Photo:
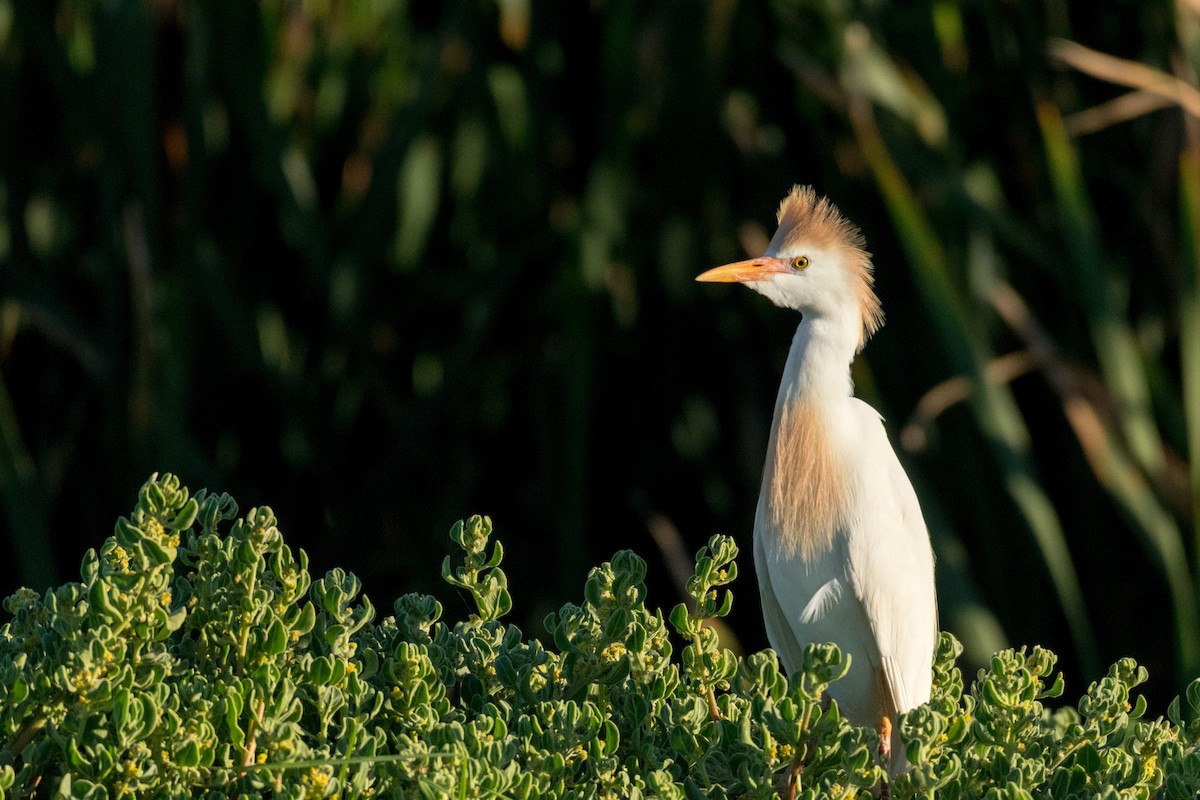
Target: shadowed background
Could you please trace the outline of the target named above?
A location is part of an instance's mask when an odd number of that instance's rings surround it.
[[[450,523],[472,513],[490,513],[506,546],[517,624],[538,635],[544,614],[579,597],[588,567],[630,546],[651,562],[650,602],[669,607],[680,598],[669,567],[720,530],[742,542],[743,575],[731,627],[745,649],[765,647],[748,542],[776,387],[797,318],[738,288],[695,285],[703,268],[763,251],[777,204],[793,183],[811,183],[865,229],[888,322],[853,368],[859,394],[880,409],[920,495],[939,558],[942,624],[966,642],[968,667],[1004,644],[1043,643],[1061,654],[1073,694],[1128,654],[1151,668],[1154,709],[1200,672],[1196,540],[1200,510],[1200,316],[1196,288],[1200,195],[1198,19],[1187,3],[953,2],[445,2],[0,2],[0,594],[72,579],[85,547],[98,546],[152,470],[275,508],[288,541],[309,551],[316,572],[341,565],[359,574],[379,607],[405,591],[436,592],[452,619],[466,612],[437,577]]]

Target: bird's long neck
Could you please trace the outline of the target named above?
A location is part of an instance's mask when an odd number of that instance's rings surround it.
[[[822,404],[836,402],[850,396],[854,390],[850,375],[850,364],[853,359],[857,342],[857,330],[843,321],[811,315],[804,318],[796,331],[786,363],[777,404],[809,400]]]
[[[814,315],[802,320],[792,343],[777,400],[759,510],[763,523],[760,527],[770,539],[764,545],[781,555],[798,556],[807,563],[829,551],[836,531],[842,526],[849,496],[849,477],[838,453],[844,450],[836,440],[842,410],[853,392],[849,366],[855,352],[857,331],[846,325]]]

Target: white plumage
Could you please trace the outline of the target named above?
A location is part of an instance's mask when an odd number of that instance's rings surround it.
[[[799,670],[805,645],[832,641],[852,657],[850,672],[829,691],[850,721],[890,731],[891,770],[897,773],[906,763],[894,724],[896,715],[929,700],[937,621],[932,549],[916,495],[887,438],[880,415],[853,395],[849,363],[883,319],[873,288],[872,268],[860,231],[808,187],[795,187],[779,207],[779,228],[763,257],[719,267],[698,277],[702,281],[742,282],[780,306],[801,311],[802,319],[792,343],[777,399],[754,529],[754,553],[768,636],[789,672]]]

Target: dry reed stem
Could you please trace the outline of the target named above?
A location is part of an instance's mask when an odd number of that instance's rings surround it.
[[[1151,93],[1178,105],[1189,114],[1200,117],[1200,91],[1171,75],[1142,63],[1109,55],[1068,40],[1052,39],[1047,50],[1053,58],[1079,71],[1101,80]]]

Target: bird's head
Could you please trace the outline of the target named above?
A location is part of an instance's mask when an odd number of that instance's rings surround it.
[[[799,310],[806,316],[856,324],[858,350],[882,324],[883,312],[873,289],[872,263],[860,230],[842,215],[828,199],[818,196],[811,187],[795,186],[781,204],[778,213],[779,227],[763,256],[714,268],[698,276],[695,280],[709,282],[739,282],[764,295],[778,306]]]

